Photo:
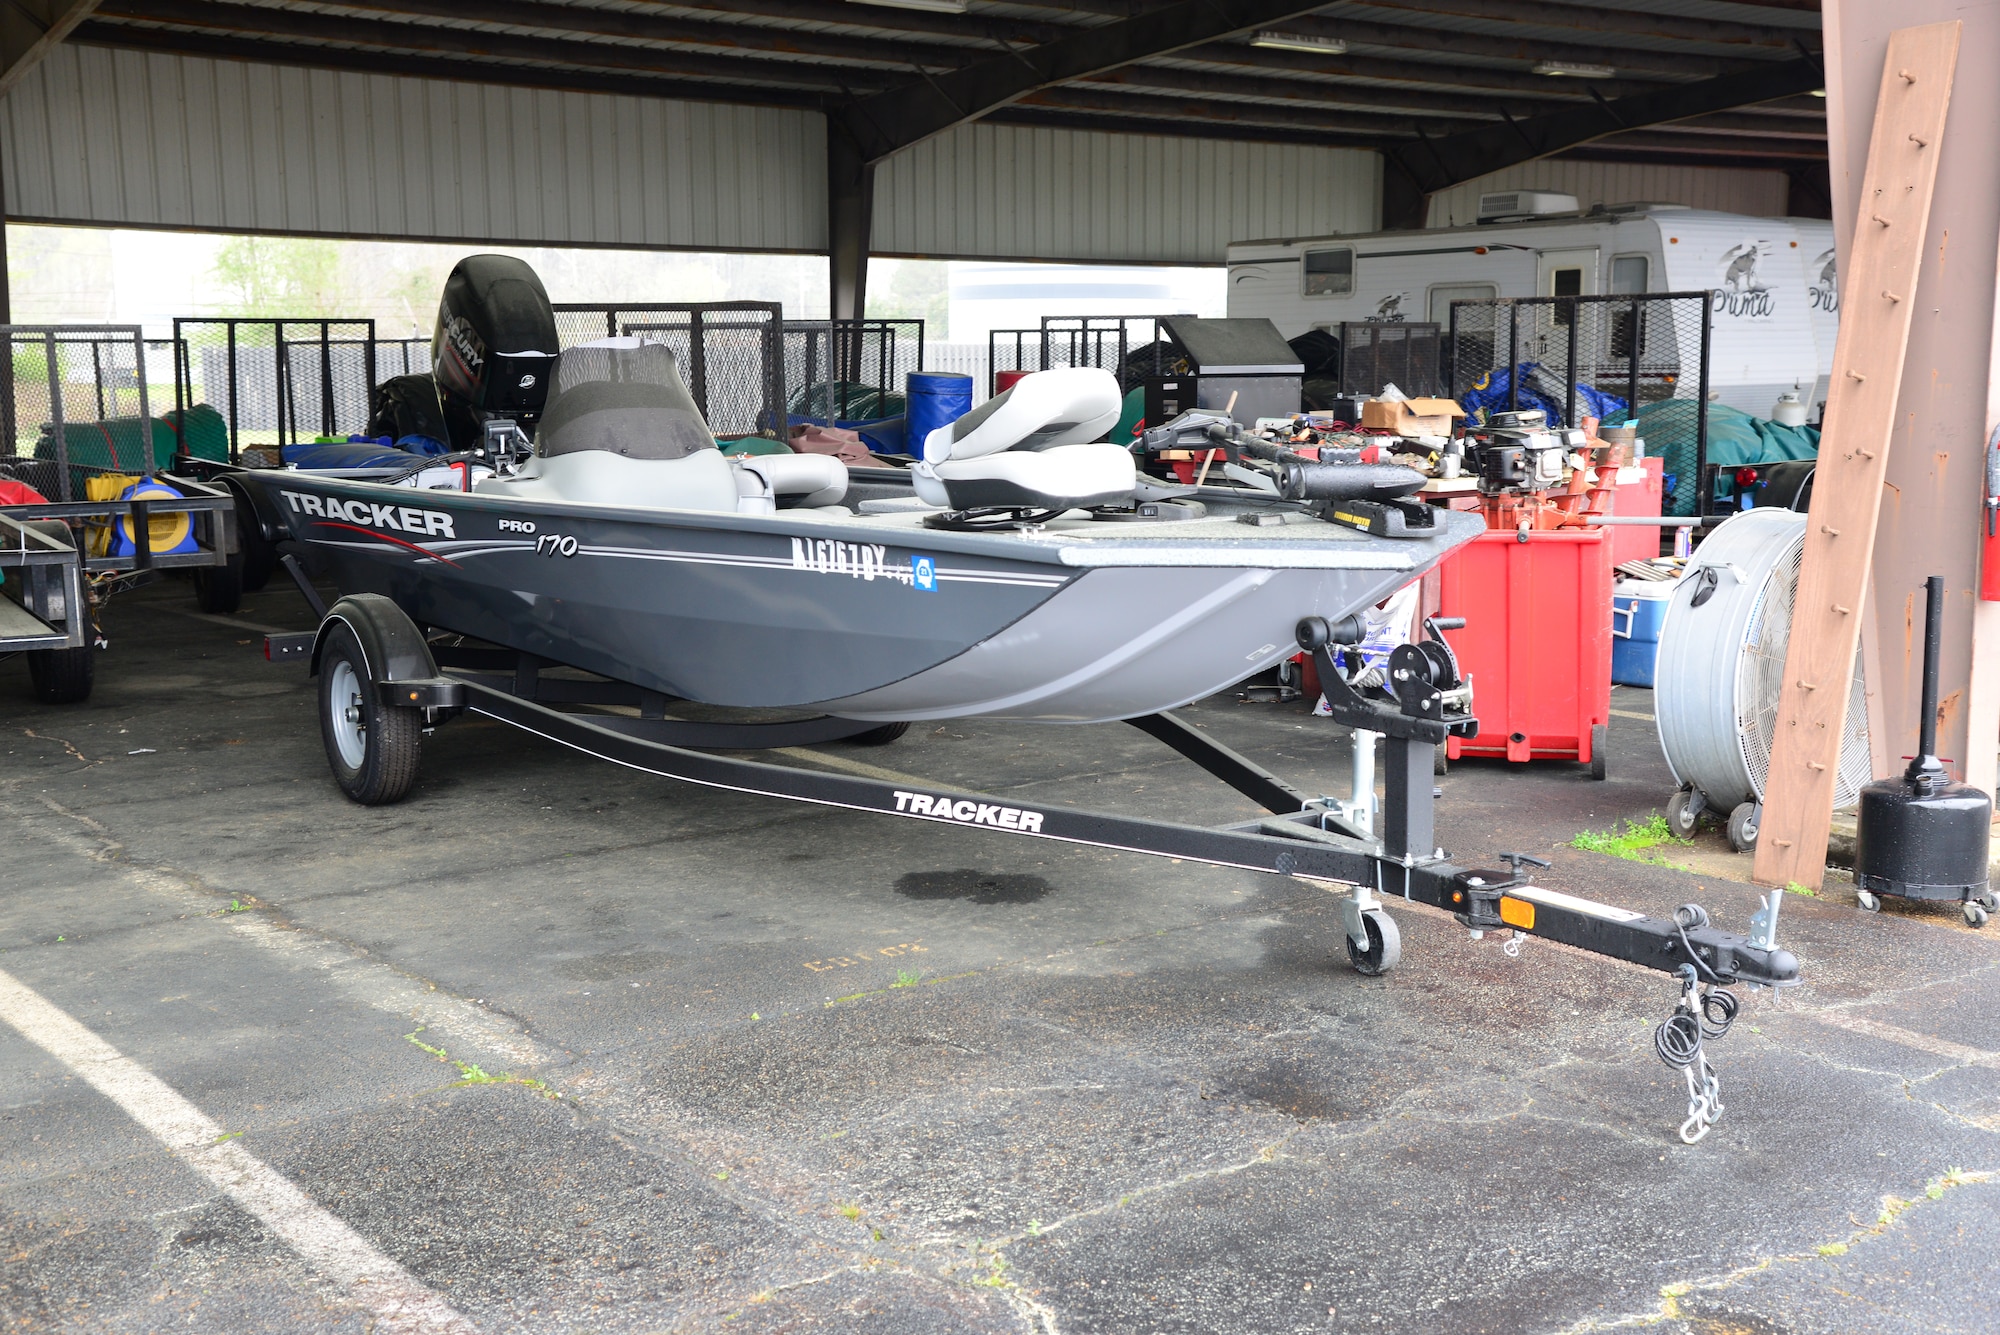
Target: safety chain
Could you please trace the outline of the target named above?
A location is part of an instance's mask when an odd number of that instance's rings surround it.
[[[1682,1071],[1688,1088],[1688,1116],[1678,1130],[1683,1142],[1691,1145],[1703,1138],[1725,1110],[1720,1098],[1718,1077],[1705,1052],[1705,1039],[1719,1039],[1727,1032],[1738,1010],[1737,996],[1718,986],[1701,982],[1693,965],[1683,965],[1679,971],[1683,990],[1673,1013],[1655,1029],[1655,1047],[1664,1064]]]

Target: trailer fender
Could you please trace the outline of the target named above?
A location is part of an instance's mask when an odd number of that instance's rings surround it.
[[[364,593],[343,596],[329,609],[316,634],[312,651],[311,674],[317,676],[326,639],[336,624],[345,624],[360,642],[371,684],[434,679],[439,675],[435,661],[420,630],[394,601],[380,594]]]

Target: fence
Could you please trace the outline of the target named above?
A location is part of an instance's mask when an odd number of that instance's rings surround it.
[[[1636,418],[1650,453],[1663,457],[1665,472],[1675,479],[1668,512],[1677,515],[1706,514],[1712,506],[1701,485],[1707,451],[1711,292],[1496,299],[1453,302],[1446,356],[1450,392],[1469,412],[1531,408],[1546,410],[1552,422],[1571,424],[1584,415],[1615,421]]]
[[[835,420],[872,420],[902,415],[908,374],[925,370],[924,320],[916,319],[862,319],[854,320],[787,321],[782,328],[783,372],[790,413]]]
[[[710,303],[637,303],[615,306],[558,303],[554,308],[560,349],[606,337],[636,336],[665,343],[674,355],[697,407],[717,436],[742,436],[773,428],[782,433],[786,419],[783,323],[780,304],[746,301]]]
[[[378,379],[377,345],[373,319],[214,319],[182,317],[173,321],[174,407],[180,411],[205,403],[220,414],[228,434],[228,455],[234,463],[245,446],[285,446],[316,435],[345,436],[366,430],[371,392]]]
[[[1118,377],[1121,391],[1128,392],[1150,377],[1175,373],[1182,360],[1160,322],[1177,316],[1137,315],[1046,316],[1037,329],[992,330],[988,342],[988,376],[996,379],[999,372],[1011,370],[1032,371],[1084,366],[1108,370]]]
[[[48,499],[66,502],[83,499],[84,480],[97,473],[148,473],[171,457],[173,445],[150,420],[152,406],[143,333],[137,325],[0,325],[8,354],[0,370],[0,434],[6,445],[0,453],[0,475],[24,483]]]
[[[429,374],[433,371],[432,352],[433,344],[431,338],[406,338],[402,339],[377,339],[376,344],[375,363],[377,383],[408,374]]]
[[[1391,383],[1410,397],[1433,397],[1443,392],[1441,325],[1428,322],[1345,322],[1341,324],[1341,373],[1339,381],[1341,395],[1377,396]]]

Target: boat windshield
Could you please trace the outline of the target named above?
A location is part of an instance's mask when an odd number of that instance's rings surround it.
[[[638,460],[678,460],[717,444],[679,375],[673,355],[666,345],[621,337],[563,350],[555,368],[553,385],[538,429],[537,452],[545,457],[585,451],[605,451]]]

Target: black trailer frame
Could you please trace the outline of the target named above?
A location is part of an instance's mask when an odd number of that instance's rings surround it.
[[[322,618],[318,632],[270,636],[265,651],[271,661],[309,658],[316,673],[331,628],[343,624],[374,650],[367,673],[378,704],[420,710],[426,732],[468,710],[625,767],[711,788],[1350,885],[1341,903],[1350,959],[1366,975],[1395,967],[1401,939],[1382,902],[1394,898],[1448,912],[1475,935],[1510,929],[1679,977],[1682,999],[1661,1031],[1693,1020],[1695,1037],[1672,1058],[1663,1039],[1660,1055],[1689,1074],[1689,1114],[1681,1135],[1692,1144],[1720,1114],[1719,1088],[1699,1040],[1721,1036],[1737,1006],[1723,984],[1781,987],[1798,981],[1798,961],[1775,944],[1776,891],[1746,938],[1714,929],[1700,906],[1685,905],[1668,920],[1533,886],[1522,866],[1548,864],[1524,854],[1503,854],[1504,870],[1459,868],[1434,841],[1434,749],[1449,736],[1476,733],[1477,721],[1459,710],[1469,695],[1433,622],[1429,641],[1400,647],[1391,665],[1398,701],[1395,708],[1367,700],[1345,686],[1343,646],[1360,640],[1359,619],[1300,621],[1297,639],[1315,658],[1335,721],[1380,735],[1388,779],[1379,834],[1327,799],[1314,799],[1169,713],[1128,720],[1267,810],[1265,818],[1217,828],[1050,806],[955,788],[814,771],[701,750],[795,746],[859,735],[880,723],[827,717],[771,724],[716,724],[667,717],[668,698],[606,677],[543,676],[548,660],[417,628],[391,600],[373,595],[347,597],[325,610],[292,553],[284,564]],[[561,705],[636,709],[637,713],[584,713]]]
[[[71,543],[64,543],[39,530],[33,522],[0,509],[0,572],[11,572],[18,601],[0,596],[0,653],[79,648],[88,643],[90,618],[80,549]]]

